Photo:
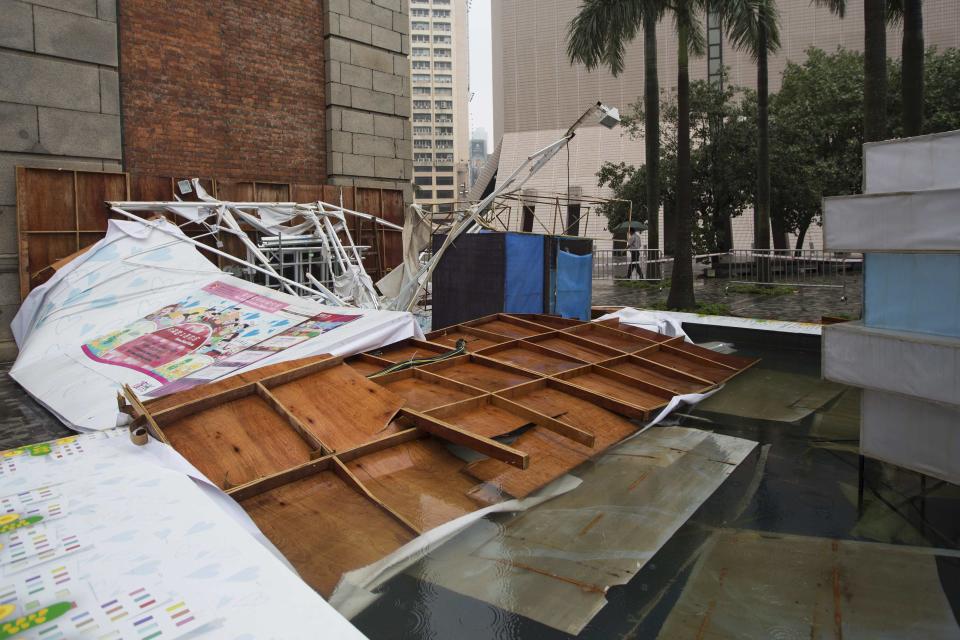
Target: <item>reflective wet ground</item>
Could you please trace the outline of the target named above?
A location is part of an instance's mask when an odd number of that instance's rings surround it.
[[[755,293],[738,293],[736,284],[724,279],[710,279],[696,278],[695,283],[695,296],[699,304],[727,305],[729,312],[720,314],[751,318],[814,322],[820,322],[822,316],[838,316],[850,319],[860,318],[862,303],[862,279],[859,274],[851,274],[841,279],[812,279],[806,282],[807,286],[777,286],[776,293],[784,295],[763,295]],[[593,283],[593,305],[614,306],[653,307],[666,301],[668,287],[653,283],[605,279],[595,279]]]
[[[736,353],[763,358],[760,364],[695,410],[677,417],[678,424],[755,441],[760,444],[627,584],[609,589],[608,603],[579,634],[580,638],[876,637],[960,637],[956,620],[960,607],[960,488],[867,460],[864,508],[857,509],[859,392],[819,380],[819,354],[754,348],[735,344]],[[387,583],[379,600],[353,620],[370,638],[569,638],[569,634],[418,578],[440,570],[442,548]],[[541,606],[563,608],[570,602],[554,601]],[[516,592],[514,598],[537,598],[538,594]],[[515,589],[504,573],[502,589]],[[510,516],[493,516],[494,522],[505,523]]]

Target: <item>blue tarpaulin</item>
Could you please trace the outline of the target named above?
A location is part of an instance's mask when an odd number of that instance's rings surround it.
[[[556,313],[563,317],[589,321],[590,317],[592,286],[592,254],[580,256],[561,250],[557,256]]]
[[[543,235],[508,233],[506,237],[506,267],[504,293],[504,311],[508,313],[543,313],[544,245]]]

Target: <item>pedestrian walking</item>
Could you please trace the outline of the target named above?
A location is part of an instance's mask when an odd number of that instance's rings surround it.
[[[627,279],[631,279],[632,273],[635,268],[639,279],[644,279],[643,272],[640,265],[640,251],[641,247],[640,240],[640,235],[632,227],[628,229],[627,249],[630,253],[630,263],[628,268]]]

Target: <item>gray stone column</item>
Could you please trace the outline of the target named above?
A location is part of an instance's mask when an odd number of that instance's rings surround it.
[[[15,353],[9,325],[19,306],[15,173],[17,165],[118,172],[121,168],[121,134],[118,71],[117,0],[0,0],[0,155],[0,360],[8,359]]]
[[[408,0],[326,0],[326,15],[324,49],[326,63],[327,173],[331,184],[403,189],[405,202],[411,201],[412,151],[410,119]]]

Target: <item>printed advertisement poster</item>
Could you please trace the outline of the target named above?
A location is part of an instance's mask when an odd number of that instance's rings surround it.
[[[214,380],[259,360],[357,319],[361,315],[320,314],[311,316],[307,310],[295,308],[283,301],[249,291],[222,281],[216,281],[176,303],[161,308],[121,329],[95,339],[81,346],[83,353],[97,363],[132,369],[149,378],[131,386],[139,393],[156,397]]]

